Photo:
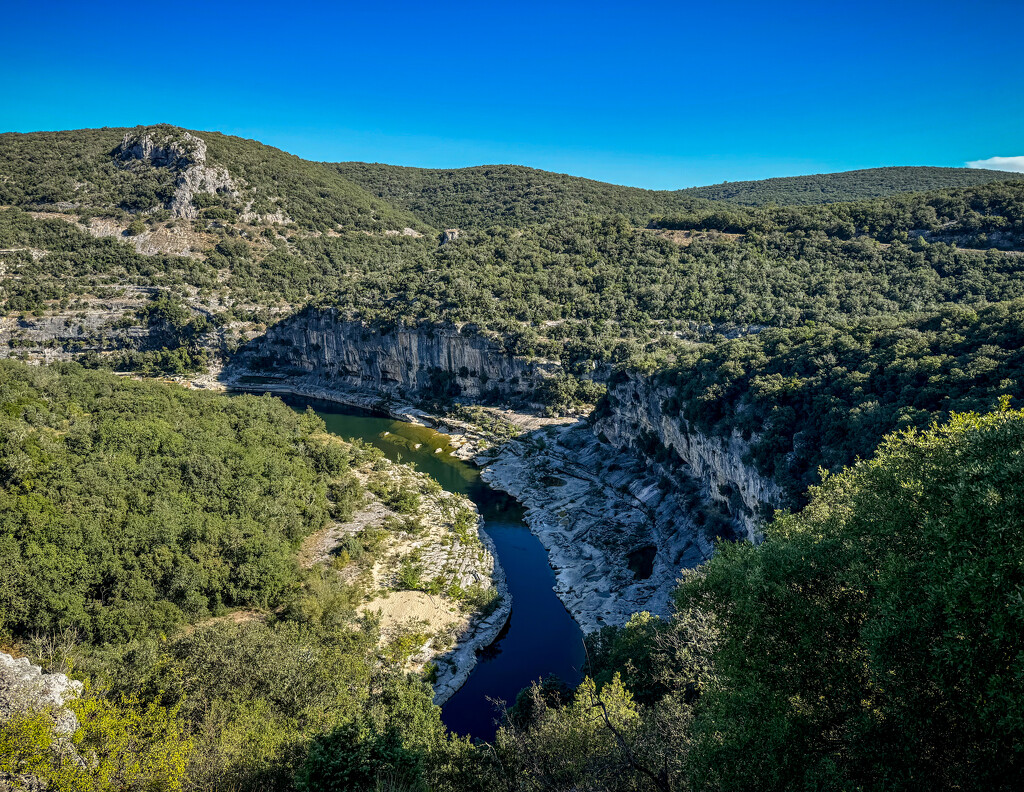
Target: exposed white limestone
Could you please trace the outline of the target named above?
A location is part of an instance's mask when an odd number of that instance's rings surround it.
[[[640,453],[644,438],[652,436],[671,453],[663,463],[664,468],[684,471],[699,482],[704,496],[727,511],[739,534],[754,542],[760,541],[763,519],[783,502],[783,492],[777,483],[757,472],[751,463],[745,461],[751,445],[736,432],[728,437],[709,437],[695,430],[678,413],[666,412],[663,405],[670,403],[671,391],[646,377],[632,375],[610,386],[608,393],[610,409],[597,420],[594,428],[616,447]]]
[[[346,389],[371,391],[412,402],[433,395],[461,396],[473,400],[489,393],[504,399],[529,400],[544,378],[562,371],[557,362],[530,360],[505,353],[497,343],[472,330],[448,325],[384,328],[345,318],[333,309],[308,309],[269,328],[265,335],[248,343],[228,364],[227,376],[234,376],[236,371],[261,372],[289,379],[301,377],[306,387],[316,386],[335,391]]]
[[[691,517],[676,485],[635,455],[620,452],[600,440],[584,421],[570,426],[550,427],[508,442],[482,472],[486,482],[515,496],[526,506],[526,521],[547,549],[556,577],[556,593],[586,633],[605,626],[624,624],[632,613],[643,610],[662,615],[669,614],[669,599],[680,569],[697,565],[711,556],[712,543]],[[652,553],[650,570],[642,569],[644,551]]]
[[[66,675],[59,673],[47,673],[24,657],[18,659],[0,651],[0,724],[15,715],[47,711],[52,714],[55,732],[66,735],[72,734],[78,729],[78,721],[73,712],[66,708],[67,703],[81,694],[83,687],[81,682],[69,679]]]

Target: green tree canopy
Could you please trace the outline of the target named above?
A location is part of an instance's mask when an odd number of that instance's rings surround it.
[[[813,488],[808,506],[801,513],[782,516],[768,527],[764,545],[722,545],[714,559],[677,593],[680,607],[712,609],[718,616],[722,639],[715,658],[715,678],[703,692],[692,754],[697,787],[727,790],[864,789],[1015,789],[1022,774],[1024,709],[1024,411],[1012,411],[1004,409],[988,414],[956,414],[948,424],[889,436],[875,456]]]

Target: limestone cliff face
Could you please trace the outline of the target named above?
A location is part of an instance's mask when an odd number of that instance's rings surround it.
[[[495,342],[465,329],[439,325],[386,329],[342,317],[336,310],[310,308],[269,328],[265,335],[250,342],[231,360],[224,372],[228,379],[249,373],[262,373],[330,391],[373,391],[408,400],[432,396],[461,396],[475,400],[490,395],[506,400],[529,401],[545,378],[561,370],[557,363],[532,361],[506,354]]]
[[[755,542],[760,541],[763,519],[784,501],[783,491],[774,481],[760,474],[744,460],[750,446],[738,433],[726,438],[707,436],[696,430],[677,412],[666,412],[664,406],[672,395],[667,388],[658,386],[651,379],[637,375],[630,375],[608,388],[608,407],[594,423],[594,429],[616,447],[649,456],[652,438],[669,453],[655,454],[664,467],[684,472],[700,483],[703,496],[719,506],[733,523],[737,534]]]
[[[142,348],[151,345],[149,329],[139,326],[115,329],[114,324],[124,317],[126,311],[111,309],[35,318],[0,317],[0,358],[28,356],[32,359],[48,363],[60,360],[72,359],[79,354],[92,351],[99,352]]]
[[[484,479],[492,486],[510,493],[526,506],[526,521],[547,549],[556,578],[555,591],[585,633],[610,625],[621,626],[638,610],[664,616],[671,614],[670,598],[681,569],[695,567],[712,556],[712,539],[695,522],[692,508],[696,487],[685,487],[685,475],[670,475],[628,450],[624,452],[601,440],[584,420],[573,424],[551,426],[525,434],[503,445],[495,458],[485,460]]]

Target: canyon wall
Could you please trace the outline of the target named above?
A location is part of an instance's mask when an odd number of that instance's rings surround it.
[[[676,411],[666,411],[664,406],[672,397],[671,389],[641,375],[630,374],[619,378],[609,385],[607,403],[594,422],[594,430],[615,447],[649,458],[650,463],[677,474],[685,475],[699,483],[703,497],[716,506],[719,513],[731,522],[736,536],[755,542],[760,541],[762,523],[784,500],[783,491],[773,480],[760,474],[745,459],[751,444],[736,432],[728,437],[708,436],[696,430]]]
[[[254,375],[286,379],[308,390],[336,391],[370,391],[411,401],[424,398],[461,396],[473,400],[492,398],[507,402],[530,402],[544,379],[562,371],[557,362],[532,361],[505,353],[497,343],[474,332],[449,325],[385,328],[342,317],[336,310],[310,308],[269,328],[265,334],[245,345],[225,367],[224,377],[227,382]]]
[[[551,427],[519,437],[501,447],[495,459],[485,460],[484,477],[491,485],[510,492],[527,506],[526,520],[545,546],[556,575],[556,592],[586,633],[608,625],[622,625],[638,610],[666,616],[671,612],[671,594],[682,569],[696,567],[712,556],[715,538],[761,541],[763,521],[783,500],[782,490],[774,481],[759,474],[745,458],[750,444],[737,434],[726,438],[710,437],[694,429],[675,411],[665,410],[673,393],[650,378],[636,373],[613,377],[606,400],[591,419],[566,427]]]
[[[585,633],[625,624],[634,612],[645,611],[665,617],[671,613],[671,594],[681,569],[695,567],[711,557],[713,540],[695,521],[695,486],[688,488],[639,456],[601,441],[586,420],[574,424],[549,426],[504,443],[493,458],[481,460],[486,466],[481,475],[492,486],[510,493],[526,506],[525,520],[544,545],[556,578],[555,592]]]
[[[591,420],[529,431],[478,458],[488,483],[513,495],[527,507],[526,521],[544,544],[556,576],[556,592],[586,632],[623,623],[637,610],[669,615],[670,597],[681,569],[696,566],[710,557],[716,537],[760,541],[762,521],[783,501],[781,488],[744,461],[750,445],[741,437],[713,438],[696,431],[676,412],[664,409],[673,394],[653,379],[636,373],[613,378],[607,400]],[[425,325],[384,329],[346,318],[331,309],[308,309],[268,329],[240,350],[224,370],[221,381],[231,386],[285,391],[383,409],[406,419],[430,418],[402,407],[433,396],[457,396],[467,400],[490,399],[500,403],[529,403],[546,378],[560,372],[558,364],[507,355],[494,340],[451,326]]]

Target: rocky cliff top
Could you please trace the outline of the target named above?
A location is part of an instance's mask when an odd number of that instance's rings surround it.
[[[177,217],[192,219],[198,218],[198,209],[193,199],[200,194],[220,194],[238,197],[238,190],[226,168],[207,165],[207,144],[203,139],[187,131],[161,127],[153,127],[127,132],[121,143],[114,152],[115,161],[123,167],[131,167],[138,163],[160,168],[167,168],[177,173],[176,190],[169,209]]]
[[[80,695],[83,689],[83,684],[60,673],[47,673],[26,658],[16,658],[0,651],[0,723],[16,715],[48,710],[53,712],[56,731],[63,734],[71,734],[79,728],[76,716],[65,707],[66,703]]]
[[[176,170],[182,170],[195,165],[205,165],[207,146],[204,140],[186,131],[177,132],[158,128],[146,128],[125,133],[122,141],[113,154],[119,162],[142,161],[156,167],[164,167]]]

